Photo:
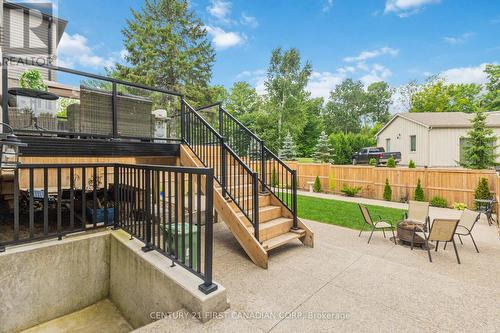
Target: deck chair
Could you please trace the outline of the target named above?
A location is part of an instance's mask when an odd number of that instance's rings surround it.
[[[458,226],[459,220],[447,219],[435,219],[433,222],[428,237],[425,231],[419,230],[421,231],[417,232],[423,234],[423,238],[425,239],[425,243],[429,258],[429,261],[432,262],[431,252],[430,251],[429,242],[436,242],[435,251],[438,252],[439,242],[452,242],[455,252],[458,264],[461,264],[454,238],[455,233]]]
[[[409,208],[405,215],[405,219],[413,222],[417,224],[417,228],[414,228],[411,245],[411,249],[413,250],[414,244],[414,240],[417,232],[426,232],[430,229],[429,206],[428,202],[413,201],[409,200]]]
[[[358,204],[359,207],[363,217],[364,221],[362,228],[359,233],[358,237],[360,237],[366,225],[367,225],[371,228],[371,232],[368,240],[368,244],[369,244],[372,237],[374,231],[378,229],[383,231],[384,238],[386,238],[385,230],[390,229],[393,235],[394,242],[396,245],[396,238],[394,232],[394,228],[391,222],[388,222],[382,221],[380,217],[380,221],[373,221],[370,214],[368,210],[364,205],[360,204]]]
[[[475,225],[479,219],[481,213],[477,212],[467,209],[465,209],[460,218],[458,224],[457,229],[455,233],[458,237],[463,246],[463,242],[461,236],[470,236],[473,243],[478,254],[479,251],[475,241],[472,235],[472,231]],[[445,243],[444,248],[445,250],[447,243]]]

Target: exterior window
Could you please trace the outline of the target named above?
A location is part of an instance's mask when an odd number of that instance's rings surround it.
[[[410,138],[410,151],[412,152],[416,152],[416,135],[411,135]]]
[[[386,152],[390,152],[391,150],[391,140],[392,139],[388,138],[386,140]]]

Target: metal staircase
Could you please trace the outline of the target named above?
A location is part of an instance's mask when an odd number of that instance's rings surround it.
[[[219,103],[196,110],[183,100],[181,106],[181,133],[182,137],[181,162],[184,165],[213,168],[216,182],[214,186],[214,206],[219,215],[228,226],[252,260],[261,267],[267,267],[268,259],[268,251],[297,239],[306,245],[313,246],[313,232],[297,217],[297,176],[295,170],[290,169],[287,165],[266,147],[263,141],[225,110]],[[200,113],[204,110],[216,108],[215,117],[203,117]]]

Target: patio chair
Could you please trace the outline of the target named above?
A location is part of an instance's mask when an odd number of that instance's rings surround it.
[[[460,218],[458,224],[457,229],[455,233],[458,237],[463,246],[463,242],[460,236],[470,236],[473,243],[478,254],[479,251],[475,241],[472,235],[472,231],[475,225],[480,217],[480,213],[467,209],[465,209]],[[447,243],[445,243],[444,248],[445,250]]]
[[[411,249],[413,250],[414,244],[414,240],[417,232],[426,232],[430,229],[429,206],[428,202],[413,201],[409,200],[409,208],[405,215],[405,219],[413,222],[417,225],[414,229],[411,245]]]
[[[371,233],[368,240],[368,244],[369,244],[372,237],[374,231],[377,230],[382,230],[383,232],[384,238],[386,238],[385,230],[390,229],[393,235],[394,242],[396,245],[396,238],[394,232],[394,228],[391,222],[388,222],[382,221],[380,215],[379,217],[380,221],[373,221],[369,212],[367,208],[361,204],[358,204],[359,207],[361,211],[364,221],[362,228],[359,233],[358,237],[360,237],[362,232],[363,232],[366,225],[370,226],[371,228]]]
[[[432,262],[431,252],[430,251],[429,242],[432,241],[436,242],[435,249],[436,253],[438,250],[439,242],[452,242],[454,247],[455,252],[458,264],[461,264],[454,238],[455,233],[458,226],[459,220],[449,219],[435,219],[433,222],[428,237],[425,231],[420,231],[417,233],[422,233],[425,240],[425,243],[429,258],[429,261]]]

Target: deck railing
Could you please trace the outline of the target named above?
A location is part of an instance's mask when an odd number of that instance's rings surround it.
[[[180,142],[180,101],[183,95],[173,91],[134,83],[57,66],[44,62],[37,62],[36,59],[14,57],[6,55],[3,59],[2,68],[2,96],[8,96],[2,100],[3,121],[13,127],[17,134],[53,136],[76,138],[115,139],[163,143],[164,142]],[[47,89],[28,91],[20,86],[19,77],[26,70],[36,70],[43,74],[50,70],[53,81],[56,77],[58,83],[47,81]]]
[[[51,165],[23,164],[10,175],[2,174],[2,193],[7,199],[3,203],[0,225],[0,251],[4,251],[7,246],[54,238],[62,239],[65,235],[109,226],[123,229],[144,243],[144,251],[156,250],[170,259],[204,280],[200,287],[203,292],[210,293],[218,287],[212,283],[213,239],[213,171],[207,168],[189,168],[181,167],[123,164],[55,164]]]

